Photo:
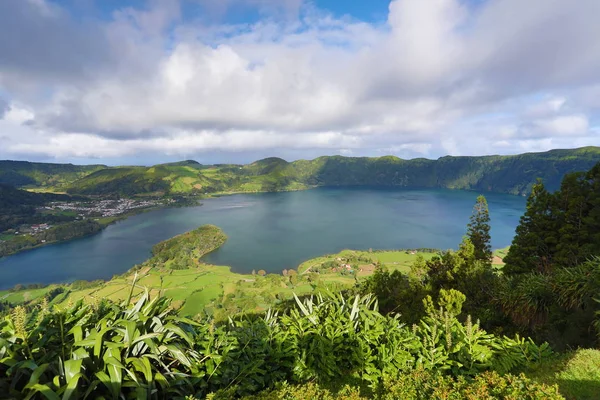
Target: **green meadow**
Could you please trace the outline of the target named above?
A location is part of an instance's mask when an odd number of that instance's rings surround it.
[[[334,291],[351,287],[372,274],[378,263],[391,271],[396,270],[406,273],[419,255],[428,260],[436,254],[429,252],[404,251],[364,251],[346,250],[308,260],[297,267],[281,274],[262,274],[260,270],[252,274],[240,274],[232,272],[229,266],[210,265],[201,261],[202,256],[222,245],[226,238],[219,228],[212,226],[204,226],[194,231],[173,238],[154,246],[153,257],[124,274],[106,282],[78,283],[71,285],[51,285],[44,288],[13,291],[0,291],[0,298],[14,304],[33,302],[51,291],[64,291],[52,299],[53,304],[64,305],[82,300],[92,302],[108,299],[118,303],[125,300],[132,291],[134,296],[148,289],[152,295],[166,296],[173,299],[172,306],[179,310],[181,315],[190,317],[207,314],[222,317],[239,312],[260,312],[292,298],[294,294],[303,295],[329,290]]]

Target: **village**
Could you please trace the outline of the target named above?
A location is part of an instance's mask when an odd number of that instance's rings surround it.
[[[102,200],[91,202],[59,202],[51,203],[42,209],[57,211],[55,210],[76,212],[79,217],[111,217],[123,214],[132,210],[160,206],[173,203],[174,199],[160,200],[144,200],[122,199],[114,200]]]
[[[103,200],[79,202],[54,202],[38,209],[38,212],[55,215],[59,213],[67,214],[73,218],[70,220],[83,220],[89,218],[100,218],[115,217],[136,210],[171,204],[176,200],[169,199],[157,200],[108,199]],[[7,230],[0,238],[0,243],[5,242],[12,235],[28,235],[35,236],[56,226],[49,223],[40,223],[38,224],[22,224],[12,229]],[[40,242],[44,243],[47,241],[43,240]]]

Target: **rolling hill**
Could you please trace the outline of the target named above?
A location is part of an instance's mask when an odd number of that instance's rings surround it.
[[[290,162],[277,158],[267,158],[248,165],[228,165],[206,166],[190,162],[158,165],[150,168],[142,167],[110,168],[95,172],[71,184],[67,192],[83,194],[101,194],[116,193],[124,195],[145,194],[154,192],[177,193],[251,192],[264,191],[298,190],[318,186],[370,186],[441,188],[476,190],[484,192],[500,192],[521,195],[527,194],[537,178],[542,178],[550,190],[557,189],[564,174],[569,172],[589,169],[600,160],[600,147],[587,147],[573,150],[554,150],[542,153],[530,153],[512,156],[456,157],[447,156],[435,160],[421,159],[405,160],[390,156],[375,158],[356,158],[336,156]]]
[[[562,177],[569,172],[587,170],[600,161],[600,147],[587,147],[576,149],[562,150],[506,156],[444,157],[434,160],[421,158],[406,160],[391,156],[374,158],[362,157],[325,156],[314,159],[289,162],[279,158],[268,158],[246,165],[225,164],[213,165],[203,165],[191,160],[148,167],[135,166],[131,167],[80,166],[36,163],[0,162],[0,181],[18,186],[54,186],[73,194],[131,196],[135,195],[194,194],[298,190],[321,186],[375,186],[388,187],[461,189],[526,195],[537,178],[542,178],[550,191],[558,189]]]
[[[93,172],[107,167],[103,165],[84,165],[41,163],[22,161],[0,160],[0,183],[18,187],[48,187],[46,186],[60,187],[75,181]]]

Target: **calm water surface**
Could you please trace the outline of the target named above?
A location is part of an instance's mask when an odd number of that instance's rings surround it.
[[[138,215],[112,225],[97,235],[65,243],[49,246],[0,259],[0,289],[11,287],[16,284],[66,282],[78,279],[106,279],[126,271],[149,257],[151,248],[156,243],[208,223],[216,225],[223,229],[229,238],[225,245],[205,258],[209,263],[232,266],[233,271],[242,272],[263,269],[269,272],[278,272],[286,268],[296,268],[302,261],[324,254],[336,252],[346,248],[358,249],[439,248],[456,248],[464,234],[477,193],[464,191],[436,190],[408,190],[320,188],[312,190],[295,192],[237,195],[205,200],[202,206],[159,210]],[[509,246],[525,204],[525,198],[498,194],[487,194],[491,218],[493,248]]]

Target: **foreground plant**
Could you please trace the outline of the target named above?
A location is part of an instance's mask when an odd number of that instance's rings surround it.
[[[487,372],[472,378],[454,378],[422,370],[416,370],[384,383],[373,392],[363,390],[359,387],[349,385],[345,385],[340,388],[330,387],[313,383],[298,385],[280,384],[278,388],[243,398],[245,400],[302,400],[309,399],[332,400],[365,400],[369,399],[384,400],[421,400],[440,399],[469,400],[473,399],[482,400],[508,399],[531,400],[558,400],[564,398],[559,394],[557,386],[545,385],[534,382],[522,375],[517,376],[511,375],[502,376],[493,372]],[[223,400],[227,398],[216,395],[213,400]]]
[[[371,295],[346,298],[340,294],[328,294],[302,300],[296,298],[296,307],[281,315],[270,311],[261,316],[239,317],[219,326],[210,320],[196,322],[178,317],[165,298],[151,298],[146,290],[135,303],[86,305],[81,302],[71,307],[50,309],[46,303],[29,313],[19,306],[0,325],[0,392],[10,398],[25,399],[44,397],[48,399],[125,398],[152,399],[182,398],[188,395],[203,398],[214,392],[220,396],[239,397],[275,387],[280,382],[304,383],[309,381],[328,384],[348,379],[374,391],[417,370],[443,376],[475,378],[485,371],[507,372],[532,365],[551,353],[547,345],[538,346],[530,340],[502,338],[487,333],[468,318],[464,324],[457,319],[464,296],[458,291],[442,291],[435,309],[430,298],[427,306],[428,316],[414,326],[403,325],[400,316],[390,317],[378,312],[376,299]]]
[[[188,372],[197,356],[190,348],[192,344],[188,321],[181,319],[171,310],[167,299],[158,297],[151,300],[147,290],[131,308],[105,304],[97,306],[85,305],[81,302],[68,309],[56,309],[51,312],[44,306],[27,315],[22,307],[17,307],[9,318],[2,322],[2,335],[0,339],[0,360],[5,378],[0,379],[0,393],[5,393],[14,398],[30,398],[40,393],[49,399],[94,398],[101,396],[114,399],[122,397],[152,398],[165,397],[167,393],[178,393],[185,382],[182,371]]]

